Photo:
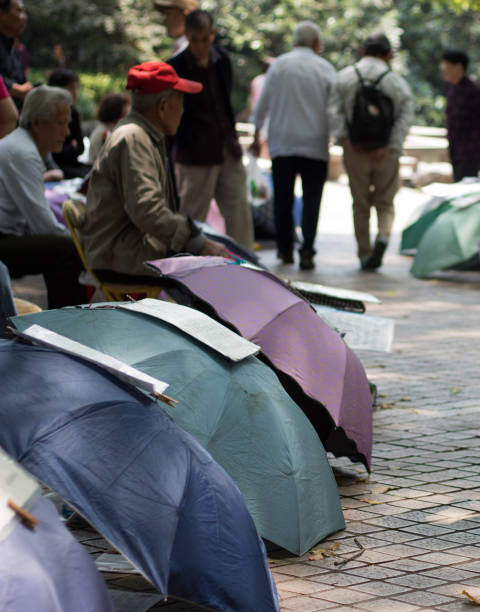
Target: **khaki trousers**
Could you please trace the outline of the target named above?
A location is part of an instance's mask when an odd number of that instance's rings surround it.
[[[399,161],[397,155],[392,153],[380,162],[376,160],[375,152],[358,152],[347,142],[344,146],[344,164],[349,178],[349,182],[353,203],[353,216],[355,235],[358,248],[358,256],[362,258],[369,255],[373,249],[370,240],[370,209],[375,207],[378,221],[378,237],[388,242],[394,218],[394,210],[393,201],[399,185]]]
[[[247,199],[247,186],[246,172],[241,159],[235,159],[229,152],[225,152],[223,164],[213,165],[190,165],[175,163],[175,170],[177,185],[180,201],[180,212],[200,221],[206,221],[211,201],[214,197],[225,220],[227,234],[239,243],[249,249],[253,249],[253,225],[250,206]]]

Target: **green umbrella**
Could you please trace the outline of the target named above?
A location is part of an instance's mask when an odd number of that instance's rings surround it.
[[[473,261],[478,262],[478,243],[480,239],[480,202],[462,207],[455,207],[441,214],[425,232],[420,241],[415,259],[411,269],[412,275],[419,278],[426,277],[436,271],[451,268],[464,268]]]
[[[168,383],[168,395],[179,402],[173,407],[161,405],[179,425],[195,436],[229,474],[240,489],[260,535],[295,554],[302,554],[324,537],[344,527],[337,486],[320,439],[305,415],[284,390],[274,372],[253,355],[237,362],[232,362],[169,324],[150,316],[109,306],[96,308],[68,308],[15,317],[13,321],[20,332],[33,324],[37,324],[125,362]]]
[[[422,210],[418,219],[408,226],[402,232],[401,237],[400,252],[406,254],[414,254],[424,233],[440,215],[454,207],[450,199],[446,200],[437,198],[432,198]]]

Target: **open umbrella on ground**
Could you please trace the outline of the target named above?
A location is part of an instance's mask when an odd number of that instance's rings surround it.
[[[2,612],[86,612],[115,612],[104,581],[87,552],[61,522],[54,506],[48,500],[39,497],[29,512],[39,521],[33,531],[18,523],[5,539],[0,538],[0,605]]]
[[[415,254],[422,238],[425,233],[436,220],[439,216],[455,207],[460,207],[476,203],[480,201],[480,186],[476,190],[473,184],[470,190],[475,190],[464,193],[465,187],[457,194],[446,197],[434,197],[423,206],[416,220],[406,227],[402,232],[401,239],[400,252],[407,254]]]
[[[179,302],[193,305],[233,327],[245,338],[261,346],[263,356],[275,369],[284,387],[305,413],[314,426],[326,449],[338,456],[347,456],[354,461],[362,461],[369,470],[372,444],[372,399],[365,371],[355,354],[348,348],[339,335],[322,320],[305,299],[272,274],[249,265],[236,265],[223,258],[190,256],[158,260],[148,264],[160,273],[164,281],[171,281],[171,294]]]
[[[337,487],[323,447],[307,418],[283,389],[273,371],[254,356],[234,363],[186,334],[151,316],[113,307],[101,308],[67,308],[14,318],[15,324],[21,330],[35,323],[124,361],[149,375],[164,379],[169,382],[168,395],[179,401],[174,407],[164,406],[173,419],[196,438],[228,472],[240,489],[261,536],[296,554],[302,554],[324,537],[344,527]]]
[[[480,202],[461,207],[455,207],[441,214],[425,232],[420,240],[414,262],[410,270],[413,276],[420,278],[426,277],[437,271],[451,268],[470,269],[479,265],[478,248],[478,241],[480,237]]]
[[[175,424],[159,405],[142,392],[117,380],[97,367],[59,352],[10,341],[0,341],[0,395],[0,445],[29,471],[43,481],[83,515],[161,591],[221,611],[256,610],[278,611],[278,604],[263,545],[237,488],[226,473],[194,439]]]

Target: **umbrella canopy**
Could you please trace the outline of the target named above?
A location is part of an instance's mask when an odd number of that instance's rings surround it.
[[[19,523],[5,539],[0,539],[0,580],[1,608],[3,612],[82,612],[86,610],[93,612],[114,612],[114,607],[109,595],[104,581],[87,552],[61,522],[54,506],[47,500],[39,497],[29,512],[39,521],[34,530],[29,530]]]
[[[257,610],[279,610],[274,586],[266,560],[264,547],[238,490],[226,473],[194,439],[175,424],[158,404],[136,389],[118,381],[95,366],[58,352],[7,341],[0,341],[0,394],[0,445],[27,469],[54,490],[85,517],[161,591],[222,611]]]
[[[471,267],[471,261],[478,265],[478,241],[480,237],[480,202],[468,206],[460,207],[455,207],[438,216],[434,223],[426,230],[419,244],[416,256],[410,271],[413,276],[420,278],[427,277],[435,271],[459,267]]]
[[[199,441],[231,476],[240,489],[260,535],[295,554],[302,554],[324,537],[345,527],[336,483],[324,450],[308,419],[283,389],[273,371],[255,357],[233,362],[164,322],[153,317],[118,308],[66,308],[14,318],[15,324],[21,330],[35,323],[124,361],[142,371],[169,382],[168,395],[179,401],[175,407],[164,406],[172,418]]]
[[[327,449],[338,456],[345,455],[356,461],[362,461],[369,470],[372,442],[372,398],[364,369],[357,357],[346,345],[338,334],[319,317],[307,301],[272,274],[252,266],[232,265],[227,259],[216,257],[176,257],[148,263],[160,272],[164,280],[169,279],[181,290],[173,293],[176,300],[188,303],[194,295],[193,304],[232,326],[245,338],[261,346],[263,356],[273,365],[286,389],[308,416]]]
[[[466,186],[462,186],[458,193],[452,194],[448,197],[435,196],[424,205],[423,205],[417,218],[402,231],[401,239],[400,252],[407,254],[415,254],[422,237],[427,230],[435,221],[439,216],[455,207],[461,207],[476,203],[480,201],[480,194],[478,188],[475,192],[475,186],[473,185],[465,192]]]

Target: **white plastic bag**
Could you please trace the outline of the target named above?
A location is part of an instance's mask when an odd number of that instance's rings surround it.
[[[255,206],[259,206],[265,203],[271,195],[271,187],[263,169],[259,165],[257,157],[251,154],[248,155],[247,172],[247,185],[249,201]]]

